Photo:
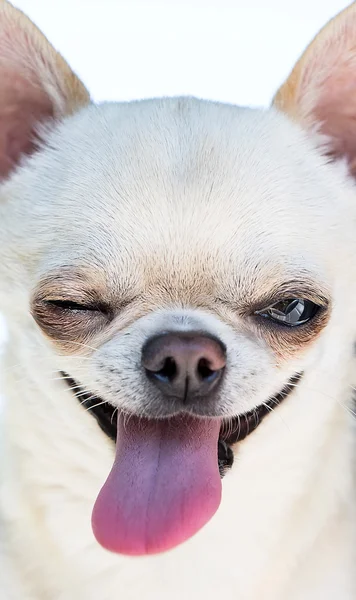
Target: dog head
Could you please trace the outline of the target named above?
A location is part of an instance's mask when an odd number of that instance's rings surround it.
[[[58,366],[82,386],[118,410],[118,447],[115,465],[94,512],[94,528],[99,540],[110,549],[134,554],[168,549],[191,535],[207,521],[219,505],[220,489],[215,446],[224,420],[249,412],[284,391],[292,379],[315,364],[334,338],[349,331],[352,311],[355,193],[352,177],[355,162],[353,68],[356,58],[352,45],[356,9],[351,7],[317,37],[282,88],[269,111],[252,110],[189,98],[173,98],[93,106],[83,85],[35,27],[18,11],[3,0],[0,4],[0,72],[3,84],[0,99],[0,169],[3,182],[0,190],[1,306],[11,321],[25,325],[37,343],[50,350]]]

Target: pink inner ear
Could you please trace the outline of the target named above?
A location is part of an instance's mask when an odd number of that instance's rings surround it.
[[[356,175],[356,73],[346,72],[342,72],[342,65],[340,65],[341,71],[339,76],[330,77],[325,81],[321,91],[321,95],[315,110],[315,116],[322,124],[321,131],[332,139],[332,150],[331,154],[338,157],[344,156],[348,160],[351,172]]]
[[[293,75],[290,79],[289,91],[293,91],[293,98],[299,115],[309,127],[319,123],[321,132],[329,138],[330,156],[345,157],[348,161],[352,173],[356,175],[356,46],[355,42],[356,22],[356,3],[353,3],[325,26],[310,45],[303,56],[297,64]]]
[[[15,73],[4,72],[0,67],[1,88],[0,93],[0,178],[4,178],[16,167],[22,155],[31,154],[35,148],[35,127],[53,116],[53,106],[45,91],[28,80],[24,77]]]

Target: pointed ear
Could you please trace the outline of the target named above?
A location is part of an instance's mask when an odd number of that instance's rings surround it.
[[[58,52],[57,53],[44,36],[26,16],[5,0],[0,0],[0,168],[0,179],[5,178],[18,163],[22,155],[32,153],[35,148],[35,132],[38,125],[49,119],[59,119],[74,112],[89,102],[88,92]]]
[[[308,47],[285,82],[274,97],[273,104],[307,129],[319,131],[328,137],[327,153],[336,157],[345,157],[349,164],[351,173],[356,176],[356,3],[354,2],[326,25]]]

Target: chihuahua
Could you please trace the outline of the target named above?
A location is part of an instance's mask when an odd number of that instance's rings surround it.
[[[356,596],[356,443],[353,395],[356,328],[356,3],[328,23],[305,52],[267,110],[251,109],[186,97],[94,105],[84,85],[31,21],[5,0],[0,0],[0,307],[9,325],[9,338],[2,367],[3,390],[6,397],[1,426],[0,541],[1,600],[212,600],[218,598],[249,600],[354,600]]]

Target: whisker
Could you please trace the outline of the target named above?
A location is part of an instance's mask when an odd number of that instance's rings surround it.
[[[270,410],[270,412],[276,412],[274,413],[278,414],[279,418],[283,424],[287,429],[291,434],[291,430],[289,426],[285,421],[278,410],[277,412],[276,409],[270,406],[266,403],[263,403],[263,407],[264,406]],[[277,407],[279,406],[279,404],[276,400],[275,402],[273,399],[269,401]]]
[[[106,401],[102,401],[98,403],[87,408],[87,412],[91,411],[93,409],[103,405],[106,404]],[[88,401],[93,398],[87,398],[82,404],[84,404],[84,402]],[[95,398],[95,396],[92,397]]]
[[[116,412],[118,412],[118,408],[117,406],[114,410],[110,420],[111,424],[113,424],[113,420]]]
[[[88,344],[83,343],[81,342],[71,341],[71,344],[75,344],[86,349],[89,349],[95,351],[99,349]]]

